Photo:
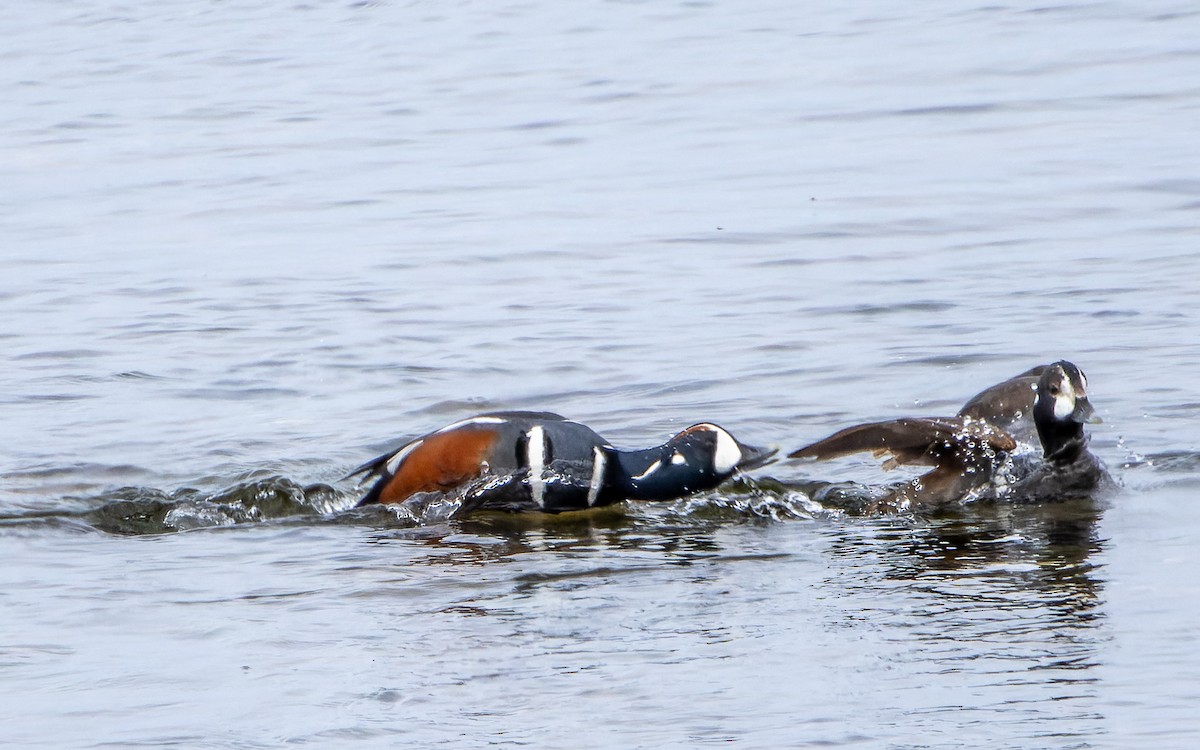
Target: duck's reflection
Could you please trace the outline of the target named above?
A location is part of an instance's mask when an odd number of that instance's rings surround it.
[[[1022,587],[1032,584],[1036,590],[1054,591],[1066,589],[1083,602],[1095,601],[1097,582],[1091,574],[1091,559],[1104,548],[1097,529],[1103,510],[1098,502],[1089,498],[1078,498],[1056,503],[1036,504],[982,503],[920,518],[864,519],[864,524],[847,524],[831,551],[836,555],[852,557],[869,556],[883,564],[887,578],[904,580],[939,579],[957,580],[964,574],[1001,574],[1000,579],[1012,578],[1012,584]],[[864,543],[863,533],[877,535],[874,543]]]
[[[756,630],[784,645],[795,631],[845,645],[827,658],[850,658],[849,671],[866,665],[881,672],[862,678],[903,699],[880,709],[882,720],[918,725],[932,734],[949,731],[963,721],[998,722],[1074,737],[1096,732],[1095,685],[1104,640],[1104,584],[1095,561],[1106,545],[1098,530],[1104,506],[1090,499],[1035,505],[975,504],[931,516],[858,517],[838,515],[793,522],[687,516],[639,508],[546,519],[519,515],[474,516],[441,526],[378,532],[379,542],[403,545],[396,563],[404,578],[388,582],[389,598],[399,582],[424,599],[429,612],[453,616],[438,623],[468,638],[482,631],[505,643],[596,637],[592,627],[607,633],[634,610],[649,635],[640,647],[657,649],[667,638],[694,644],[703,629],[717,622],[736,631]],[[744,559],[755,559],[753,571],[738,566]],[[662,658],[691,658],[672,651]]]
[[[406,564],[439,566],[482,565],[529,553],[558,552],[560,556],[577,558],[595,551],[612,551],[651,555],[657,565],[688,565],[699,559],[707,559],[722,553],[722,547],[713,537],[720,524],[697,520],[668,523],[627,513],[624,508],[616,508],[554,515],[540,514],[479,513],[440,525],[373,532],[367,541],[371,543],[418,542],[426,552],[410,559]]]
[[[1091,731],[1099,717],[1090,709],[1104,635],[1104,585],[1095,561],[1106,545],[1097,530],[1104,508],[1093,499],[1075,499],[1056,503],[1031,505],[980,504],[921,519],[891,517],[868,519],[831,530],[835,574],[826,581],[838,594],[839,610],[896,647],[893,656],[899,673],[916,686],[935,675],[938,686],[954,681],[972,688],[960,696],[944,690],[924,694],[918,708],[937,716],[955,706],[996,714],[1028,713],[1040,720],[1052,719],[1065,735]],[[1022,707],[1012,707],[1013,687],[1021,684]]]

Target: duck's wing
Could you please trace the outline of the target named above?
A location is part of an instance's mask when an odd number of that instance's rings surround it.
[[[877,457],[890,456],[888,467],[898,464],[938,466],[946,464],[949,456],[963,457],[989,448],[995,451],[1012,451],[1016,445],[1015,440],[1005,432],[984,422],[960,417],[904,418],[858,425],[844,429],[826,438],[794,451],[789,457],[823,460],[868,451]]]
[[[985,389],[969,399],[959,411],[957,416],[986,421],[1001,428],[1007,428],[1016,424],[1027,425],[1031,430],[1033,425],[1032,412],[1036,396],[1037,382],[1049,365],[1039,365],[1010,379]]]
[[[955,456],[936,466],[928,472],[901,485],[869,507],[869,512],[899,512],[911,510],[918,511],[929,510],[963,500],[974,490],[983,486],[991,480],[992,473],[988,471],[969,471],[965,463],[959,460],[960,456]]]
[[[446,492],[461,487],[473,479],[490,472],[489,459],[498,440],[498,432],[485,426],[470,425],[453,431],[441,431],[424,436],[405,445],[393,452],[368,462],[353,473],[368,472],[364,481],[375,479],[375,483],[359,504],[402,502],[412,495],[423,492]]]
[[[366,474],[359,483],[364,483],[373,477],[386,473],[386,465],[393,457],[402,452],[416,441],[410,441],[386,453],[371,459],[342,476],[342,481],[361,474]]]

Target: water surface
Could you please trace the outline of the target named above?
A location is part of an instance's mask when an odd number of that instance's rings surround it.
[[[368,3],[212,5],[190,1],[152,6],[18,3],[1,10],[0,185],[1,411],[5,441],[0,456],[0,700],[7,708],[0,739],[16,747],[540,746],[562,747],[1186,748],[1196,746],[1197,492],[1200,486],[1198,263],[1200,15],[1186,3],[867,7],[863,5],[590,3],[585,5]],[[344,472],[405,439],[485,409],[551,409],[588,423],[621,447],[647,446],[698,420],[718,421],[744,440],[791,449],[857,420],[952,412],[981,387],[1064,356],[1083,367],[1101,416],[1091,444],[1123,485],[1112,496],[1046,505],[978,505],[924,518],[859,518],[820,506],[797,489],[810,479],[877,481],[884,475],[867,459],[827,469],[781,462],[722,492],[670,505],[634,504],[590,517],[552,521],[490,517],[416,525],[386,512],[348,510],[358,496]]]

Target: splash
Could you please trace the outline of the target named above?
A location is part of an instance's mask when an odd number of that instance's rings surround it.
[[[68,499],[67,505],[81,510],[27,512],[0,518],[0,523],[15,526],[35,523],[88,528],[118,535],[151,535],[297,518],[304,519],[320,518],[343,510],[353,500],[327,483],[303,485],[285,477],[272,475],[247,478],[214,492],[206,492],[192,488],[183,488],[169,492],[148,487],[123,487],[90,497]]]

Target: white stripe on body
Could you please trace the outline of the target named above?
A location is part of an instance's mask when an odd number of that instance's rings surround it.
[[[507,420],[500,417],[482,416],[478,416],[458,421],[439,429],[435,434],[447,432],[467,426],[479,424],[481,425],[504,424]]]
[[[406,457],[414,450],[423,444],[423,439],[418,439],[400,449],[388,459],[385,465],[386,470],[390,475],[395,475]]]
[[[607,459],[603,451],[598,447],[593,447],[594,459],[587,498],[587,503],[588,507],[594,506],[597,501],[603,484],[604,474]]]
[[[527,432],[528,441],[527,453],[532,501],[540,508],[544,508],[545,502],[545,478],[544,474],[547,444],[544,430],[542,426],[536,425]]]

